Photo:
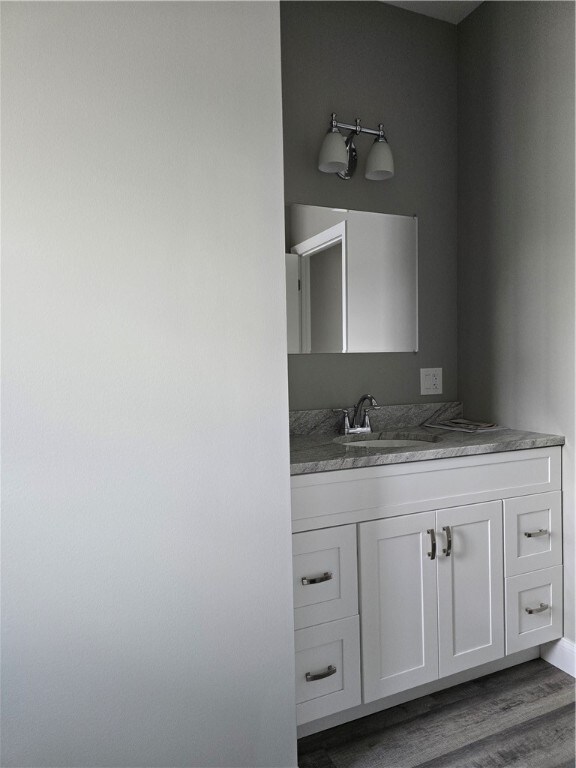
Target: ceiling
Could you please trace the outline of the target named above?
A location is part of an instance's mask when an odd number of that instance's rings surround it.
[[[388,0],[384,0],[389,4],[411,11],[442,20],[453,24],[457,24],[461,21],[481,4],[482,0]]]

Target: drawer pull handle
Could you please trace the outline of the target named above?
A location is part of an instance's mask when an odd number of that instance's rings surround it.
[[[525,609],[526,613],[531,614],[544,612],[544,611],[549,609],[550,607],[548,604],[544,603],[540,603],[539,607],[538,608],[534,608],[526,607]]]
[[[337,668],[330,664],[324,672],[312,674],[314,673],[307,672],[305,676],[307,682],[311,682],[321,680],[333,675],[337,672]]]
[[[549,533],[547,529],[539,529],[538,531],[534,531],[524,532],[524,536],[528,538],[532,538],[541,536],[546,535]]]
[[[452,549],[452,535],[450,526],[444,526],[442,530],[446,533],[447,544],[446,548],[443,548],[443,553],[446,557],[450,557]]]
[[[434,529],[428,529],[427,532],[430,536],[431,542],[431,550],[427,554],[430,559],[434,560],[436,556],[436,538]]]
[[[325,582],[330,580],[333,578],[333,574],[330,572],[324,572],[321,576],[315,577],[303,577],[301,580],[302,585],[311,585]]]

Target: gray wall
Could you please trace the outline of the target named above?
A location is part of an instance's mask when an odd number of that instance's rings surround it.
[[[566,2],[488,2],[458,26],[459,50],[459,221],[459,394],[467,411],[515,427],[565,434],[567,441],[563,456],[566,587],[566,635],[574,641],[574,482],[575,446],[574,179],[574,4]]]
[[[3,436],[2,766],[219,766],[296,766],[295,739],[284,282],[279,8],[276,3],[4,3],[2,6]],[[243,142],[241,152],[226,150],[257,118],[266,126],[254,144]]]
[[[289,355],[290,405],[292,409],[349,406],[365,391],[372,392],[378,400],[389,404],[427,401],[420,394],[419,367],[443,367],[444,400],[456,399],[456,30],[455,26],[377,2],[281,2],[285,203],[298,203],[419,216],[419,279],[420,341],[418,353]],[[371,129],[383,122],[394,156],[396,177],[383,183],[364,180],[363,168],[372,140],[364,135],[358,139],[359,167],[356,176],[348,183],[317,170],[317,156],[332,110],[346,123],[358,117]]]

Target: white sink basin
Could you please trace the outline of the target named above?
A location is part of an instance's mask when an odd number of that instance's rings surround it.
[[[332,441],[347,448],[359,449],[366,448],[378,448],[382,450],[394,448],[421,448],[430,447],[438,438],[435,436],[419,433],[420,434],[413,434],[401,431],[397,432],[382,432],[359,434],[350,434],[336,438]]]
[[[356,448],[386,448],[409,447],[430,447],[431,441],[427,441],[414,439],[385,439],[371,439],[359,441],[357,440],[344,441],[340,442],[347,447]]]

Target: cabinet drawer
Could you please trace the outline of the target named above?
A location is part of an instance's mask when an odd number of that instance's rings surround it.
[[[562,598],[562,565],[512,577],[506,579],[506,653],[509,654],[535,646],[561,637],[563,625]]]
[[[293,573],[295,629],[299,629],[355,615],[358,611],[357,590],[356,529],[354,525],[318,530],[293,535]]]
[[[561,492],[552,492],[504,500],[505,564],[506,576],[513,576],[562,564],[562,533]]]
[[[300,630],[295,632],[296,663],[296,683],[297,721],[299,725],[306,722],[361,704],[360,668],[359,620],[357,616]]]

